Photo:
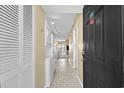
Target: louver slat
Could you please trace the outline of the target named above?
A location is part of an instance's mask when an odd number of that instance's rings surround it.
[[[11,6],[12,5],[8,6],[7,5],[3,6],[1,4],[0,9],[0,75],[2,75],[2,74],[12,70],[16,68],[19,62],[18,58],[19,60],[19,26],[18,21],[19,23],[19,7],[15,5]]]
[[[32,6],[26,5],[24,6],[23,7],[23,64],[30,64],[32,60]]]

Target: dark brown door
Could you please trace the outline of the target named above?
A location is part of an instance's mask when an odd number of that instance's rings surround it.
[[[84,9],[84,56],[83,54],[84,60],[84,87],[96,87],[105,88],[105,87],[109,88],[118,87],[122,87],[122,10],[122,6],[113,6],[115,5],[110,6],[104,5],[106,6],[85,6]],[[91,20],[94,19],[94,23],[91,22],[91,25],[89,21]]]

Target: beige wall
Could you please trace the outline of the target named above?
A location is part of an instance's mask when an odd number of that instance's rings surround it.
[[[73,41],[73,32],[70,32],[67,38],[68,43],[66,44],[69,45],[69,49],[68,62],[72,63],[73,59],[73,49],[72,45]]]
[[[76,57],[77,61],[76,59],[77,64],[76,62],[77,69],[76,70],[78,71],[76,71],[81,81],[83,81],[83,64],[82,60],[83,60],[82,54],[83,46],[83,26],[82,28],[83,24],[82,15],[80,15],[78,14],[76,18],[73,26],[71,31],[70,32],[67,38],[68,41],[69,39],[69,43],[72,43],[71,39],[72,41],[73,39],[72,35],[73,36],[72,34],[74,33],[72,32],[76,30],[76,35],[75,33],[76,37],[76,45],[77,43],[76,48],[77,59]],[[70,52],[70,55],[74,55],[72,54],[74,53]],[[74,50],[69,50],[72,51],[73,51]]]
[[[79,77],[81,80],[82,82],[83,80],[83,59],[82,55],[83,45],[83,26],[82,19],[82,15],[81,15],[77,18],[78,30],[78,47],[77,45],[78,51],[78,73]]]
[[[34,7],[35,15],[35,20],[34,18],[35,22],[35,57],[36,55],[35,60],[35,86],[36,88],[40,88],[45,86],[45,15],[43,10],[41,6],[37,5],[36,6],[32,6]]]

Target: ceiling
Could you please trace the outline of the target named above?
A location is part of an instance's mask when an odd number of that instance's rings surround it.
[[[56,39],[64,39],[66,38],[68,34],[71,29],[75,19],[76,14],[78,13],[82,13],[83,6],[81,5],[43,5],[43,8],[46,14],[49,24],[53,27]],[[54,22],[54,24],[50,24],[53,22]]]

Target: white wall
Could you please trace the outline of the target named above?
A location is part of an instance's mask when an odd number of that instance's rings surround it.
[[[52,28],[50,24],[49,25],[49,21],[46,16],[45,23],[45,29],[46,33],[45,38],[46,39],[45,42],[45,49],[46,47],[45,52],[46,52],[45,61],[45,78],[46,76],[45,81],[45,87],[50,87],[52,81],[54,76],[55,66],[55,49],[53,45],[54,43],[54,34],[52,32],[53,29]]]

